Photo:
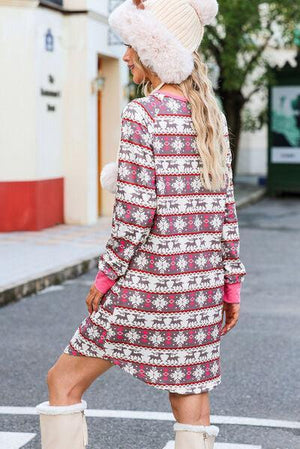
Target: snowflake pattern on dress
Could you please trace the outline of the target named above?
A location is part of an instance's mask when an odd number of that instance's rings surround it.
[[[226,187],[218,192],[211,192],[205,189],[200,178],[202,163],[196,143],[196,135],[191,116],[190,102],[160,92],[156,92],[146,97],[133,100],[123,110],[122,118],[116,195],[112,219],[112,230],[104,252],[99,258],[98,268],[116,283],[103,295],[98,311],[91,314],[83,320],[63,352],[70,354],[104,358],[150,386],[163,390],[184,394],[199,393],[213,389],[221,382],[220,359],[220,334],[222,323],[224,283],[243,282],[247,271],[239,258],[240,242],[231,166],[231,154],[226,120],[224,115],[224,133],[227,137],[228,149],[227,161],[228,173]]]

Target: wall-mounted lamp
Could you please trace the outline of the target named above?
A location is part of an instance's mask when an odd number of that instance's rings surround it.
[[[101,74],[101,72],[99,72],[97,77],[93,80],[92,81],[91,85],[92,91],[93,94],[98,93],[98,92],[103,91],[105,83],[105,76],[104,78]]]

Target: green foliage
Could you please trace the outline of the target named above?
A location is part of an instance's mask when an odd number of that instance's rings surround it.
[[[207,26],[199,51],[206,62],[213,61],[217,64],[219,75],[217,82],[216,94],[220,99],[232,133],[230,137],[231,147],[235,156],[238,151],[241,130],[253,131],[260,129],[267,120],[267,105],[265,104],[262,110],[255,113],[251,112],[248,104],[254,94],[261,92],[265,94],[267,86],[274,84],[274,74],[268,58],[267,52],[269,48],[277,49],[290,48],[300,44],[300,0],[219,0],[219,12],[217,16],[217,25]],[[235,172],[237,157],[234,157],[233,172]]]
[[[247,83],[251,75],[258,68],[265,73],[255,84],[264,87],[269,76],[270,68],[264,54],[266,47],[280,48],[292,45],[295,37],[294,32],[297,25],[300,21],[300,2],[293,0],[249,0],[245,1],[237,0],[219,0],[218,26],[206,26],[206,32],[200,48],[206,59],[213,57],[220,69],[220,76],[221,88],[226,91],[240,91]]]
[[[265,107],[260,111],[259,112],[254,114],[248,107],[245,107],[242,114],[243,122],[243,128],[242,126],[243,131],[253,132],[261,129],[263,125],[267,122],[268,116],[268,109],[269,108]]]

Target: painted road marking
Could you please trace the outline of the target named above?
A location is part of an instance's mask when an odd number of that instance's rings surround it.
[[[30,433],[8,432],[0,432],[0,448],[11,449],[19,449],[21,448],[35,437],[37,435],[34,433]],[[256,446],[245,444],[216,443],[214,444],[215,449],[261,449],[261,446]],[[175,441],[171,439],[163,449],[174,449]]]
[[[225,424],[250,426],[269,427],[277,428],[300,429],[300,422],[298,421],[277,420],[269,419],[245,417],[215,415],[211,415],[211,424]],[[174,417],[173,413],[161,412],[140,411],[99,409],[88,409],[85,416],[92,417],[117,418],[150,420],[174,421]],[[37,415],[35,407],[9,407],[2,406],[0,409],[0,414],[23,415]]]
[[[0,448],[11,449],[17,449],[21,448],[35,437],[37,435],[34,433],[30,433],[8,432],[0,432]]]
[[[262,446],[243,444],[239,444],[221,443],[215,443],[214,446],[215,449],[260,449],[263,447]],[[174,440],[172,440],[167,443],[167,445],[162,449],[174,449],[175,446],[173,445],[175,444]]]

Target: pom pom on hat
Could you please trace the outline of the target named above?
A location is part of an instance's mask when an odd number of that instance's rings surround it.
[[[193,6],[197,13],[203,25],[209,25],[213,20],[216,16],[218,12],[218,4],[217,0],[189,0],[190,4]]]

